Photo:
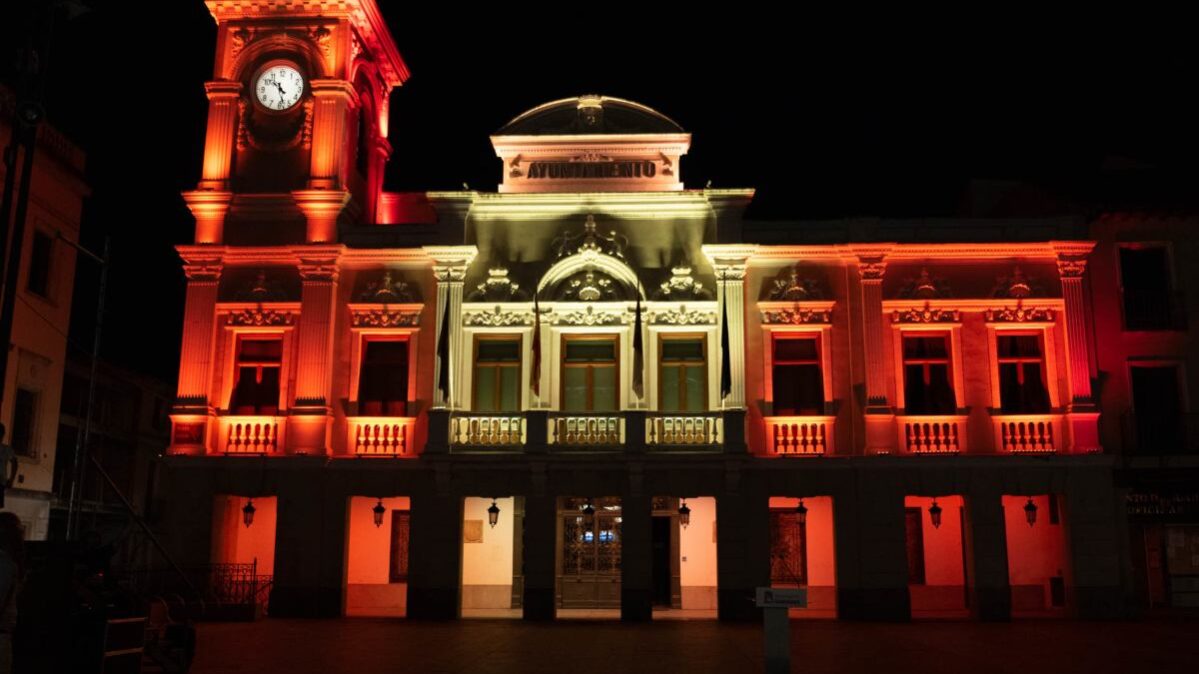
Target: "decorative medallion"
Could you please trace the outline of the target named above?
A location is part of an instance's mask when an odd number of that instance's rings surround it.
[[[420,317],[420,310],[404,310],[385,307],[381,308],[361,309],[351,309],[351,327],[372,327],[379,328],[402,327],[415,327],[419,325]]]
[[[557,259],[562,259],[580,253],[599,253],[619,259],[624,260],[624,250],[628,244],[627,238],[612,230],[606,235],[598,234],[594,215],[588,214],[584,224],[584,231],[580,234],[564,234],[554,240],[553,245],[556,251]]]
[[[670,279],[662,283],[654,295],[654,300],[683,300],[687,299],[696,300],[711,299],[711,293],[693,278],[691,266],[684,266],[672,267],[672,275]]]
[[[648,323],[655,325],[714,325],[717,321],[717,311],[693,310],[688,310],[685,305],[680,305],[679,309],[649,312]]]
[[[989,309],[984,312],[985,320],[992,323],[1033,322],[1051,322],[1055,320],[1055,312],[1052,308],[1044,307],[1024,307],[1022,302],[1017,302],[1016,306],[999,309]]]
[[[593,270],[587,270],[569,278],[561,285],[558,299],[566,301],[582,301],[586,302],[601,301],[613,301],[624,299],[622,295],[617,292],[618,284],[607,274]]]
[[[475,290],[468,295],[467,300],[472,301],[504,302],[523,301],[527,299],[527,293],[521,290],[519,285],[510,279],[508,269],[501,267],[488,269],[488,279],[484,282],[477,285]]]
[[[948,282],[941,278],[931,276],[926,268],[922,268],[918,277],[908,279],[898,293],[899,299],[935,299],[952,297]]]
[[[769,301],[788,301],[795,302],[809,300],[824,300],[825,294],[819,281],[815,279],[800,279],[798,266],[792,266],[783,269],[777,277],[772,282],[772,286],[767,297]]]
[[[961,321],[960,311],[955,309],[949,309],[933,308],[926,302],[924,307],[893,311],[891,315],[893,323],[956,323]]]
[[[619,312],[596,312],[593,306],[587,306],[584,310],[556,314],[554,322],[557,325],[592,326],[620,325],[628,322],[627,313],[623,311]]]
[[[250,308],[233,311],[227,316],[227,324],[231,326],[247,326],[251,327],[284,326],[292,325],[295,321],[296,312],[289,310],[276,310],[260,306],[255,308]]]
[[[534,324],[533,312],[511,311],[504,310],[500,305],[496,305],[493,311],[484,311],[466,312],[463,317],[463,324],[472,327],[495,327],[530,326]]]
[[[376,281],[369,282],[364,290],[358,296],[357,301],[365,303],[394,304],[413,303],[415,298],[408,284],[402,280],[394,280],[392,270],[384,270],[381,278]]]
[[[991,295],[996,298],[1002,298],[1021,299],[1036,296],[1043,296],[1044,292],[1039,283],[1025,275],[1020,267],[1016,266],[1010,276],[999,277]]]
[[[792,309],[766,310],[761,311],[761,320],[763,324],[790,324],[794,325],[811,324],[826,324],[831,323],[831,309],[814,309],[797,306]]]

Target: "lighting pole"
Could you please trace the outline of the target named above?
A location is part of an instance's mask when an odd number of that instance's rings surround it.
[[[62,237],[60,233],[58,238],[100,265],[100,275],[94,332],[88,382],[88,391],[83,433],[76,435],[76,443],[71,470],[71,485],[69,494],[66,533],[68,541],[77,539],[80,515],[80,502],[83,498],[82,485],[86,467],[84,457],[89,447],[96,391],[96,379],[103,324],[103,319],[110,258],[110,237],[106,236],[102,255],[97,255],[81,245]]]

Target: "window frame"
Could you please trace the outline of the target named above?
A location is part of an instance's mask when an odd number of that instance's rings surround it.
[[[355,414],[348,416],[359,416],[359,391],[362,366],[366,351],[366,343],[372,341],[403,341],[408,343],[407,416],[398,418],[412,418],[418,415],[412,406],[420,399],[415,387],[417,379],[418,328],[352,328],[349,382],[347,397],[351,409]]]
[[[564,411],[565,390],[566,384],[565,370],[568,366],[565,359],[568,341],[601,341],[613,343],[614,359],[613,363],[615,392],[614,411],[596,411],[592,409],[584,411],[572,411],[567,413],[588,415],[593,414],[614,414],[622,411],[625,398],[622,386],[623,381],[622,372],[623,363],[622,352],[624,333],[615,331],[603,332],[563,332],[558,343],[558,384],[556,388],[557,402],[556,409]],[[593,385],[589,385],[587,408],[594,408]]]
[[[709,391],[711,380],[711,361],[709,347],[708,333],[691,331],[685,332],[667,332],[657,331],[656,336],[656,346],[654,369],[656,377],[654,392],[654,409],[662,412],[662,404],[663,369],[665,365],[664,348],[666,341],[699,341],[701,345],[702,356],[701,367],[704,377],[702,388],[702,399],[699,406],[699,412],[705,412],[710,410],[711,391]],[[685,386],[680,385],[680,392],[685,395]],[[689,412],[676,412],[683,415]]]
[[[990,359],[991,399],[993,414],[997,416],[1020,416],[1020,413],[1006,413],[1002,411],[1001,378],[998,351],[998,338],[1001,334],[1005,336],[1037,336],[1041,347],[1042,371],[1050,406],[1049,412],[1030,414],[1059,414],[1061,409],[1059,384],[1061,376],[1057,366],[1057,344],[1055,324],[1049,323],[1029,322],[1002,324],[991,323],[987,324],[988,336],[988,355]]]
[[[1186,453],[1189,438],[1188,415],[1192,413],[1188,385],[1188,374],[1185,360],[1175,359],[1157,359],[1141,357],[1128,357],[1124,363],[1125,385],[1127,393],[1128,409],[1135,417],[1138,413],[1132,375],[1133,368],[1174,368],[1176,380],[1175,384],[1178,397],[1180,418],[1178,422],[1182,445],[1181,452]],[[1131,429],[1133,436],[1132,440],[1138,444],[1140,440],[1135,426]],[[1124,446],[1124,452],[1136,451],[1140,453],[1142,449]],[[1127,438],[1123,438],[1123,444],[1127,444]]]
[[[892,323],[893,331],[894,399],[896,408],[903,416],[932,416],[961,415],[966,408],[964,376],[962,358],[961,322],[951,323]],[[906,379],[904,351],[904,337],[926,337],[943,335],[947,339],[950,384],[953,388],[955,407],[955,411],[941,415],[915,415],[907,412],[906,399]]]
[[[237,303],[223,303],[218,306],[218,324],[225,324],[220,347],[218,362],[223,364],[223,374],[219,382],[219,395],[213,399],[219,402],[218,412],[225,416],[239,416],[231,414],[230,407],[233,393],[236,386],[237,360],[240,340],[245,337],[256,338],[277,338],[282,340],[282,353],[280,367],[280,398],[278,416],[283,416],[291,406],[295,375],[293,349],[295,333],[295,325],[269,326],[237,326],[228,324],[227,314],[247,308],[259,308],[257,304]],[[264,308],[299,316],[299,302],[264,304]]]
[[[832,383],[831,340],[832,324],[815,324],[811,325],[763,325],[765,345],[763,350],[764,384],[763,398],[769,411],[768,416],[774,416],[774,397],[773,378],[774,356],[774,341],[779,338],[786,339],[815,339],[819,357],[823,387],[824,407],[822,414],[814,416],[829,416],[835,402]]]
[[[227,379],[227,389],[223,398],[224,404],[223,408],[231,416],[283,416],[290,387],[290,377],[288,371],[288,344],[283,335],[276,331],[239,330],[231,332],[231,352],[229,361],[229,375]],[[278,403],[276,404],[277,412],[273,415],[252,414],[246,415],[235,414],[232,410],[233,395],[236,393],[241,365],[239,358],[242,341],[279,341],[280,347]]]
[[[528,386],[525,377],[525,343],[524,334],[517,332],[475,332],[471,335],[472,353],[469,384],[471,393],[470,400],[470,411],[480,411],[478,403],[479,379],[476,375],[479,364],[479,348],[482,342],[508,342],[517,344],[517,360],[514,365],[518,373],[517,380],[517,409],[512,411],[488,411],[487,414],[501,415],[521,413],[525,408],[525,390]],[[513,367],[493,364],[489,367]],[[499,379],[496,380],[497,394],[499,393]]]
[[[1157,333],[1186,331],[1185,323],[1179,326],[1175,311],[1181,311],[1180,284],[1176,272],[1177,267],[1173,245],[1170,241],[1152,240],[1151,241],[1117,242],[1113,248],[1115,274],[1119,296],[1120,327],[1123,332],[1148,332]],[[1129,328],[1125,297],[1126,287],[1121,252],[1126,249],[1135,250],[1162,249],[1165,254],[1166,278],[1169,285],[1166,298],[1167,308],[1170,313],[1168,326],[1163,328]]]

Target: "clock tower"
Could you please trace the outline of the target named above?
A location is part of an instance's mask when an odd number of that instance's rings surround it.
[[[195,244],[266,245],[335,243],[339,223],[375,223],[384,168],[391,151],[387,138],[389,91],[403,83],[409,74],[374,0],[207,0],[206,4],[219,27],[213,78],[206,85],[209,113],[201,180],[197,188],[182,195],[196,218]]]

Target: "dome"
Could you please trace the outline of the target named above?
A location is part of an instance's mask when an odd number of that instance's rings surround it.
[[[504,125],[495,135],[502,136],[635,134],[680,134],[686,132],[677,123],[664,115],[644,105],[623,99],[596,95],[585,95],[545,103],[521,114]]]

